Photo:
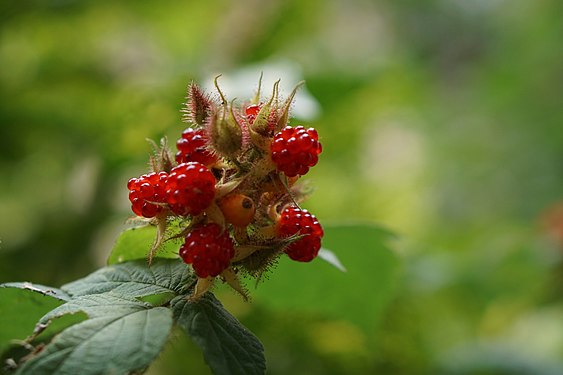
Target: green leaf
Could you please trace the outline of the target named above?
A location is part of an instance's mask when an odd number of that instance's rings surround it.
[[[263,346],[258,339],[235,318],[223,308],[222,304],[211,294],[207,293],[196,302],[191,302],[182,297],[175,298],[171,303],[174,316],[178,323],[202,350],[206,362],[216,375],[225,374],[264,374],[266,369]]]
[[[347,268],[345,273],[320,259],[316,259],[309,263],[294,262],[286,257],[281,257],[278,265],[267,279],[261,283],[251,293],[254,297],[255,302],[281,309],[290,309],[320,313],[336,318],[348,320],[369,331],[373,331],[379,321],[379,317],[392,296],[395,288],[399,269],[399,260],[395,253],[389,248],[388,243],[392,237],[390,233],[373,225],[361,224],[362,225],[325,226],[325,235],[322,245],[332,250]]]
[[[101,269],[80,280],[64,285],[61,289],[74,297],[92,294],[97,294],[112,291],[117,294],[133,297],[141,297],[166,293],[182,294],[186,292],[194,277],[184,263],[177,259],[155,259],[150,268],[145,260],[134,261],[112,265]]]
[[[115,245],[108,259],[108,264],[110,265],[132,260],[146,259],[150,249],[155,240],[157,233],[157,228],[152,224],[128,229],[122,232],[117,240]],[[165,241],[157,253],[157,257],[162,258],[178,258],[178,251],[179,245],[173,241]]]
[[[11,344],[12,340],[17,339],[23,340],[32,333],[36,323],[42,315],[62,304],[69,297],[65,293],[58,289],[24,282],[25,283],[12,283],[0,284],[0,327],[0,353],[7,349]]]
[[[153,308],[147,304],[108,293],[91,296],[81,296],[66,303],[45,316],[43,320],[69,313],[84,311],[89,315],[90,319],[71,326],[58,335],[41,351],[26,362],[19,369],[16,374],[20,375],[65,374],[71,375],[118,374],[128,374],[134,371],[142,371],[153,361],[163,348],[172,326],[172,314],[170,309],[162,307]]]

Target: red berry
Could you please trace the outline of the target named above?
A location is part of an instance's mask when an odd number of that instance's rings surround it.
[[[211,205],[215,195],[215,185],[216,181],[214,176],[209,169],[202,164],[197,162],[181,163],[171,170],[167,180],[166,189],[166,199],[172,211],[178,215],[198,215]]]
[[[304,236],[289,245],[285,250],[289,257],[294,260],[304,262],[309,262],[317,256],[321,246],[321,239],[324,234],[322,227],[314,215],[310,214],[307,210],[303,210],[295,206],[289,206],[283,210],[277,224],[276,228],[278,236],[283,237],[287,237],[298,234]]]
[[[246,107],[245,112],[247,120],[250,125],[252,125],[261,108],[261,106],[257,104],[253,104]]]
[[[227,231],[223,231],[219,225],[214,223],[200,225],[195,227],[189,232],[185,238],[185,243],[179,248],[179,254],[185,263],[192,264],[195,273],[200,277],[204,278],[210,276],[214,277],[218,275],[230,265],[230,260],[235,256],[234,243]]]
[[[129,190],[129,199],[131,202],[133,212],[139,216],[150,218],[155,216],[164,210],[164,206],[153,203],[164,203],[166,200],[166,182],[168,175],[164,172],[154,173],[145,174],[137,178],[133,178],[129,180],[127,186]]]
[[[318,156],[322,151],[322,147],[318,139],[318,135],[316,130],[312,128],[306,129],[302,126],[293,127],[287,126],[275,135],[271,144],[271,156],[273,161],[276,165],[278,170],[284,172],[286,176],[291,177],[306,174],[311,167],[317,164],[318,160]]]
[[[208,166],[210,166],[216,163],[218,159],[207,147],[207,141],[205,133],[203,129],[195,130],[191,128],[188,128],[183,131],[181,138],[177,142],[177,147],[179,151],[176,154],[176,159],[177,163],[194,162],[198,162]]]

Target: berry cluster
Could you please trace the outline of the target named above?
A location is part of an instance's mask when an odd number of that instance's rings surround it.
[[[127,185],[133,213],[149,219],[159,228],[159,234],[149,255],[149,262],[164,240],[182,237],[184,241],[178,252],[185,263],[190,264],[198,278],[193,297],[197,298],[207,290],[215,277],[220,276],[239,292],[246,296],[237,278],[239,270],[251,276],[260,276],[282,253],[297,261],[308,262],[316,257],[320,249],[323,230],[316,217],[297,205],[304,199],[303,190],[296,181],[317,163],[322,149],[316,129],[289,126],[289,110],[298,87],[284,100],[280,100],[278,93],[278,82],[274,85],[271,97],[267,100],[261,100],[260,85],[254,99],[239,106],[227,101],[215,80],[215,84],[221,101],[213,100],[194,84],[189,85],[183,120],[189,124],[176,143],[177,151],[174,158],[164,142],[151,159],[153,172],[131,179]]]

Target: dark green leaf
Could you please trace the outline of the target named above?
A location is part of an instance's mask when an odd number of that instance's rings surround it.
[[[36,284],[26,283],[9,283],[0,285],[0,352],[2,352],[11,345],[12,340],[17,339],[22,340],[31,335],[38,320],[42,315],[62,304],[68,297],[65,293],[55,288],[51,288]]]
[[[267,279],[260,283],[252,293],[256,302],[283,309],[288,308],[323,313],[329,316],[349,320],[368,330],[372,330],[376,325],[383,310],[392,296],[397,278],[399,262],[397,256],[387,245],[393,235],[388,232],[372,225],[325,226],[325,235],[323,245],[332,250],[347,268],[345,273],[317,258],[309,263],[294,262],[285,257],[281,257],[278,265]]]
[[[147,259],[148,254],[151,247],[155,240],[157,233],[157,228],[152,225],[146,225],[144,226],[131,228],[123,231],[117,240],[115,245],[108,259],[108,264],[114,264],[132,260]],[[165,241],[159,249],[156,255],[160,258],[178,258],[178,252],[179,245],[173,241]]]
[[[94,294],[104,293],[109,291],[131,297],[140,297],[171,292],[175,294],[185,293],[193,277],[187,266],[178,259],[155,259],[153,263],[149,268],[146,261],[142,260],[113,265],[101,269],[80,280],[65,285],[61,288],[73,297]]]
[[[258,339],[235,318],[223,308],[222,304],[212,295],[208,293],[196,302],[191,302],[180,296],[171,301],[171,305],[174,316],[178,323],[202,350],[206,362],[215,374],[264,374],[266,369],[263,346]]]
[[[92,296],[79,297],[56,309],[42,319],[46,320],[64,314],[85,311],[91,318],[74,325],[60,333],[39,353],[23,364],[16,374],[48,375],[53,374],[83,375],[96,374],[127,374],[145,369],[160,352],[169,334],[172,324],[172,315],[170,309],[162,307],[151,308],[148,304],[110,294],[100,294]]]

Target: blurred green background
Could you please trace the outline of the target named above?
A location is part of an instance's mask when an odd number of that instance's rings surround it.
[[[259,291],[250,305],[231,293],[218,291],[228,308],[264,342],[270,374],[562,374],[563,366],[563,2],[555,0],[433,0],[143,1],[3,0],[0,11],[0,282],[22,280],[58,286],[103,266],[116,237],[130,215],[126,180],[144,173],[150,148],[145,138],[175,140],[183,129],[179,110],[191,79],[209,87],[215,74],[223,73],[227,97],[243,99],[253,94],[260,70],[270,82],[281,77],[286,93],[302,78],[307,82],[295,106],[296,121],[318,128],[324,148],[320,163],[307,176],[317,190],[305,205],[324,223],[360,221],[377,223],[397,236],[382,234],[373,241],[392,248],[397,268],[390,271],[388,262],[361,274],[350,271],[346,290],[328,282],[325,296],[348,294],[353,302],[339,314],[324,314],[323,302],[307,313],[262,300]],[[148,373],[153,374],[206,373],[200,352],[180,334]],[[366,248],[352,246],[339,256],[350,265],[362,263]],[[287,279],[278,299],[289,300],[302,287]],[[386,274],[388,297],[377,296],[379,275]],[[375,300],[383,307],[371,311]]]

